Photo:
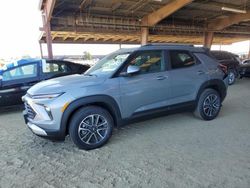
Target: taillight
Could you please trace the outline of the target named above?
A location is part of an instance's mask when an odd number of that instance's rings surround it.
[[[219,64],[218,68],[219,67],[226,75],[228,73],[228,69],[227,66],[223,65],[224,64]]]

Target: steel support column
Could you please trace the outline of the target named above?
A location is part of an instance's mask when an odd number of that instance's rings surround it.
[[[210,49],[212,45],[213,41],[214,33],[212,32],[205,32],[204,37],[204,41],[203,46]]]
[[[43,55],[42,43],[43,42],[39,41],[40,52],[41,58],[45,57]]]
[[[250,59],[250,39],[249,42],[249,48],[248,59]]]
[[[53,59],[52,44],[52,38],[51,34],[50,21],[45,21],[47,20],[46,17],[47,16],[46,12],[46,10],[42,16],[43,16],[43,25],[45,26],[43,26],[46,36],[46,41],[48,53],[48,57],[49,59]]]
[[[142,27],[141,30],[141,45],[146,45],[148,43],[148,39],[149,31],[147,27]]]

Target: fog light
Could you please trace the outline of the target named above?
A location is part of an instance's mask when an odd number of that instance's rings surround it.
[[[53,118],[50,107],[44,106],[45,109],[47,113],[51,120],[53,120]]]
[[[49,107],[45,106],[45,110],[48,112],[51,112],[51,109]]]

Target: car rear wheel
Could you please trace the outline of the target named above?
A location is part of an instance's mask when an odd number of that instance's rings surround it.
[[[218,115],[220,111],[221,107],[221,98],[219,94],[216,90],[212,89],[205,89],[200,96],[198,102],[196,109],[194,113],[195,115],[201,119],[207,120],[211,120],[215,119]]]
[[[236,72],[232,69],[230,69],[228,73],[228,84],[231,85],[235,83],[236,79]]]
[[[69,130],[69,134],[73,142],[81,149],[83,149],[88,150],[97,148],[102,146],[107,143],[112,134],[113,126],[113,120],[111,116],[108,111],[104,109],[97,106],[87,106],[89,107],[84,107],[78,110],[73,116],[71,120]]]

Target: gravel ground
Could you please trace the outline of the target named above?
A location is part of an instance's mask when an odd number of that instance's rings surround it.
[[[188,113],[176,114],[126,126],[115,132],[109,143],[102,148],[90,151],[82,151],[77,149],[68,137],[65,142],[52,142],[35,136],[26,128],[20,111],[0,112],[0,188],[15,187],[96,187],[152,187],[156,188],[165,187],[175,188],[188,187],[192,188],[201,187],[214,188],[218,187],[233,188],[250,188],[250,182],[250,79],[244,79],[229,88],[229,92],[218,119],[208,122],[194,118],[192,114]]]

